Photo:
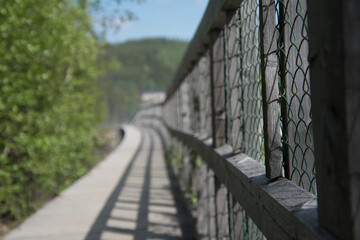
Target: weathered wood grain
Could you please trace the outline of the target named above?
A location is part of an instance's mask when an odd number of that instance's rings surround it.
[[[227,54],[228,61],[227,72],[227,77],[229,92],[229,108],[228,131],[229,135],[228,137],[231,141],[234,151],[240,152],[244,134],[241,125],[240,114],[241,106],[241,102],[239,101],[240,93],[239,85],[240,77],[240,36],[239,38],[240,32],[237,23],[239,15],[236,11],[232,10],[227,12],[227,22],[225,30],[227,33],[227,42],[225,43]]]
[[[343,239],[360,239],[360,124],[360,66],[360,1],[354,0],[339,1],[333,0],[308,1],[309,22],[311,81],[312,102],[314,127],[316,167],[318,190],[319,214],[320,223],[331,232]],[[322,9],[318,11],[320,5]]]
[[[209,233],[209,238],[212,239],[216,239],[217,235],[216,226],[216,213],[215,194],[215,180],[214,173],[207,165],[207,194],[208,192],[207,199],[208,209],[208,213],[209,219],[208,217]]]
[[[301,188],[287,179],[279,179],[275,181],[270,181],[265,174],[265,167],[245,154],[239,154],[232,156],[232,147],[228,144],[214,150],[192,135],[168,127],[171,134],[200,154],[205,161],[214,172],[217,178],[229,189],[235,200],[239,202],[246,212],[252,219],[268,239],[334,239],[330,233],[320,226],[318,220],[316,196]]]
[[[226,139],[225,130],[226,125],[225,112],[225,94],[224,83],[225,79],[224,66],[224,43],[223,32],[215,32],[212,34],[211,43],[212,48],[211,55],[212,53],[211,62],[212,68],[213,96],[212,94],[213,100],[212,99],[213,105],[213,122],[214,120],[213,129],[213,140],[215,146],[219,146],[225,143]]]
[[[200,239],[204,239],[208,238],[209,234],[209,217],[210,217],[208,213],[209,211],[209,205],[207,200],[208,196],[207,185],[207,167],[204,163],[197,172],[195,176],[194,177],[196,178],[196,182],[194,183],[194,187],[197,194],[198,200],[196,207],[197,217],[196,215],[197,221],[197,228],[198,234]]]
[[[266,164],[266,176],[271,179],[274,179],[282,176],[282,149],[280,123],[279,85],[278,68],[277,48],[276,29],[276,11],[275,0],[262,0],[260,3],[260,39],[262,86],[263,116],[264,126],[265,166]]]
[[[217,239],[228,239],[229,237],[229,214],[228,210],[227,193],[227,188],[215,177],[216,205],[216,210],[217,216],[216,214],[217,224]]]

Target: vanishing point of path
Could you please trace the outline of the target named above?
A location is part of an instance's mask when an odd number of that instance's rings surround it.
[[[47,204],[4,238],[6,240],[74,240],[117,239],[121,240],[132,239],[195,239],[196,235],[192,221],[186,211],[184,203],[177,186],[169,177],[164,157],[164,148],[160,137],[153,129],[140,129],[133,126],[125,126],[125,136],[121,144],[104,160],[94,168],[86,175],[60,194],[57,198]]]

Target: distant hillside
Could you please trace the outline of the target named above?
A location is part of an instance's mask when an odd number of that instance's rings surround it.
[[[114,68],[109,67],[101,80],[105,95],[105,99],[108,105],[109,115],[109,122],[112,123],[128,120],[137,108],[139,104],[138,92],[144,90],[166,90],[171,81],[185,51],[187,46],[187,42],[175,40],[163,39],[143,39],[145,40],[131,41],[120,44],[111,45],[106,49],[105,56],[108,59],[114,58],[118,60],[119,64]]]

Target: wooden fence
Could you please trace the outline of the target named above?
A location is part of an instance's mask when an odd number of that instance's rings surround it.
[[[166,102],[141,108],[134,118],[134,123],[151,125],[162,133],[168,145],[168,157],[181,184],[191,200],[200,239],[360,239],[360,149],[360,121],[358,116],[360,103],[360,2],[355,0],[340,1],[272,0],[211,0],[201,23],[187,51],[170,88],[169,87]]]

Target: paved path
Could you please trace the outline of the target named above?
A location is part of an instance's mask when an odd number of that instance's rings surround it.
[[[153,129],[140,130],[132,126],[125,126],[125,136],[121,144],[110,155],[87,174],[38,211],[3,239],[8,240],[64,240],[68,239],[73,240],[82,239],[86,240],[105,239],[194,239],[194,229],[186,212],[177,187],[169,178],[165,163],[163,146],[160,138]]]

